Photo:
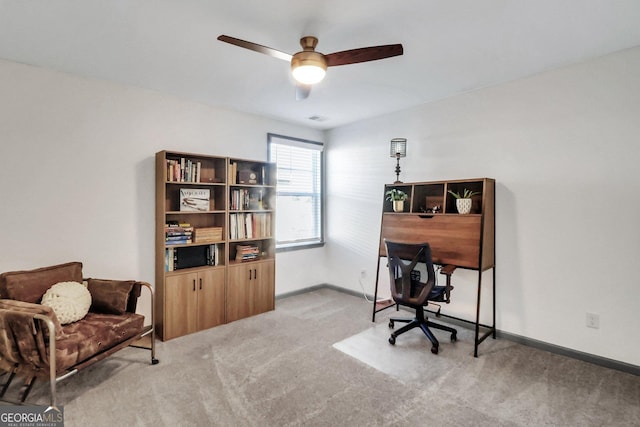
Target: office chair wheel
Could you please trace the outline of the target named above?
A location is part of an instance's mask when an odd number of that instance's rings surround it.
[[[394,327],[394,321],[392,320],[390,320],[388,326],[389,328],[393,329]]]
[[[396,340],[395,336],[391,335],[389,339],[390,340],[388,340],[391,345],[395,345],[396,341]]]
[[[438,346],[432,346],[431,351],[434,354],[438,354]]]

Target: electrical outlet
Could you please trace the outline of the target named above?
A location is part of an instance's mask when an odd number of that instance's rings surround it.
[[[590,328],[599,329],[599,316],[598,314],[590,313],[586,313],[586,326]]]
[[[366,270],[367,269],[362,269],[360,273],[360,278],[362,279],[366,278],[367,273]]]

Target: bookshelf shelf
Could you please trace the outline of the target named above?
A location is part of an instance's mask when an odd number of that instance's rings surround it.
[[[213,210],[211,211],[190,212],[188,211],[168,211],[167,210],[166,215],[199,215],[220,214],[224,214],[227,212],[223,210]]]
[[[170,181],[166,181],[164,182],[168,185],[175,186],[218,186],[225,187],[226,185],[225,183],[209,182],[192,182]]]
[[[215,269],[224,270],[225,268],[224,264],[219,266],[194,267],[168,272],[166,272],[166,277],[184,275],[182,274],[188,273],[201,272],[209,270],[217,270]]]
[[[161,339],[166,340],[273,309],[275,288],[275,232],[275,171],[273,163],[172,151],[156,152],[156,329]]]

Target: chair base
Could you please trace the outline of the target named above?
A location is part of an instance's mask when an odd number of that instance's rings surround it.
[[[393,329],[395,321],[396,322],[408,323],[405,326],[392,333],[388,341],[390,344],[395,345],[396,337],[414,328],[419,327],[428,338],[432,344],[431,352],[438,355],[439,346],[439,342],[428,327],[446,331],[451,333],[451,341],[457,341],[457,330],[447,326],[431,322],[426,318],[424,316],[424,311],[422,307],[416,308],[416,317],[412,319],[406,318],[391,318],[389,321],[389,327]]]

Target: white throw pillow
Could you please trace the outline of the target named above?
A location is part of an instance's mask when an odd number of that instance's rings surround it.
[[[76,282],[59,282],[47,290],[42,299],[41,304],[52,308],[61,324],[68,324],[79,320],[85,317],[91,305],[91,295],[87,288],[80,283]]]

